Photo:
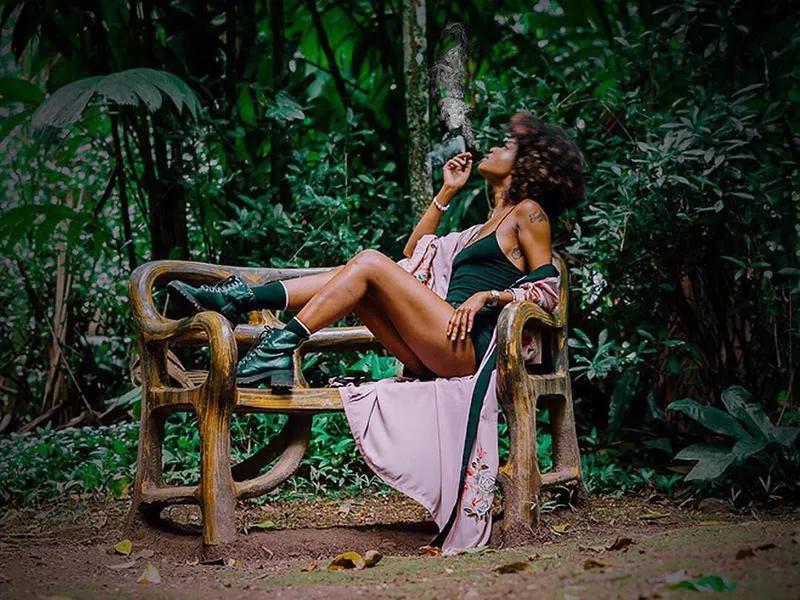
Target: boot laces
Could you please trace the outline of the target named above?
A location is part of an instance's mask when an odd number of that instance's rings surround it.
[[[260,336],[257,342],[240,361],[241,364],[244,364],[251,360],[260,348],[265,345],[269,333],[272,329],[272,327],[266,326],[263,333]]]
[[[234,288],[238,285],[238,281],[235,279],[235,275],[232,275],[221,281],[214,284],[205,284],[200,286],[200,289],[209,292],[225,292],[229,291]]]

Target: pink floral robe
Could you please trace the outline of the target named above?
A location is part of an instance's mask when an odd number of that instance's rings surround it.
[[[487,544],[491,533],[492,520],[491,513],[498,462],[496,369],[492,368],[487,390],[482,400],[475,442],[471,450],[465,478],[461,481],[462,462],[471,401],[479,374],[484,370],[496,344],[494,336],[475,374],[469,376],[408,381],[389,378],[357,385],[351,383],[339,389],[347,419],[357,445],[367,463],[387,484],[417,501],[429,511],[440,530],[444,528],[458,503],[457,511],[442,545],[442,554],[448,555]],[[479,233],[482,223],[460,232],[454,232],[444,236],[424,235],[417,243],[411,257],[400,260],[398,264],[444,298],[449,284],[453,258]],[[516,300],[533,300],[550,312],[558,302],[558,277],[549,277],[509,289]],[[541,363],[541,338],[534,331],[529,339],[523,338],[523,354],[528,364]]]

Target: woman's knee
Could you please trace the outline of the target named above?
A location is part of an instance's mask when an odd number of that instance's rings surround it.
[[[367,269],[377,269],[385,267],[387,261],[391,261],[391,259],[381,252],[374,249],[365,249],[356,254],[350,262],[357,267]]]

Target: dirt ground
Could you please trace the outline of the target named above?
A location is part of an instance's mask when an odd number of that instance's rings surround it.
[[[566,509],[545,515],[542,542],[525,547],[487,550],[457,557],[426,556],[418,549],[431,540],[436,530],[424,509],[399,494],[336,500],[295,501],[243,507],[238,514],[241,531],[230,564],[198,564],[196,558],[198,512],[184,507],[164,516],[189,526],[189,532],[146,529],[134,537],[131,556],[115,553],[127,505],[126,501],[93,502],[76,498],[34,510],[6,510],[0,520],[0,597],[60,600],[68,598],[303,598],[489,598],[671,598],[694,597],[695,591],[669,589],[668,583],[717,575],[737,586],[725,598],[800,598],[800,510],[784,508],[775,513],[732,514],[724,503],[705,502],[700,510],[682,509],[666,502],[654,503],[647,500],[590,498],[590,507],[576,512]],[[326,567],[334,555],[351,550],[363,553],[372,548],[385,556],[374,568],[329,572]],[[149,564],[161,583],[137,583]],[[608,547],[621,538],[615,550]]]

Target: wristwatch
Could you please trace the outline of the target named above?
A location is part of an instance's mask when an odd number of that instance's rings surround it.
[[[490,290],[489,292],[491,296],[490,300],[486,305],[490,307],[495,307],[498,305],[500,297],[500,292],[496,290]]]

